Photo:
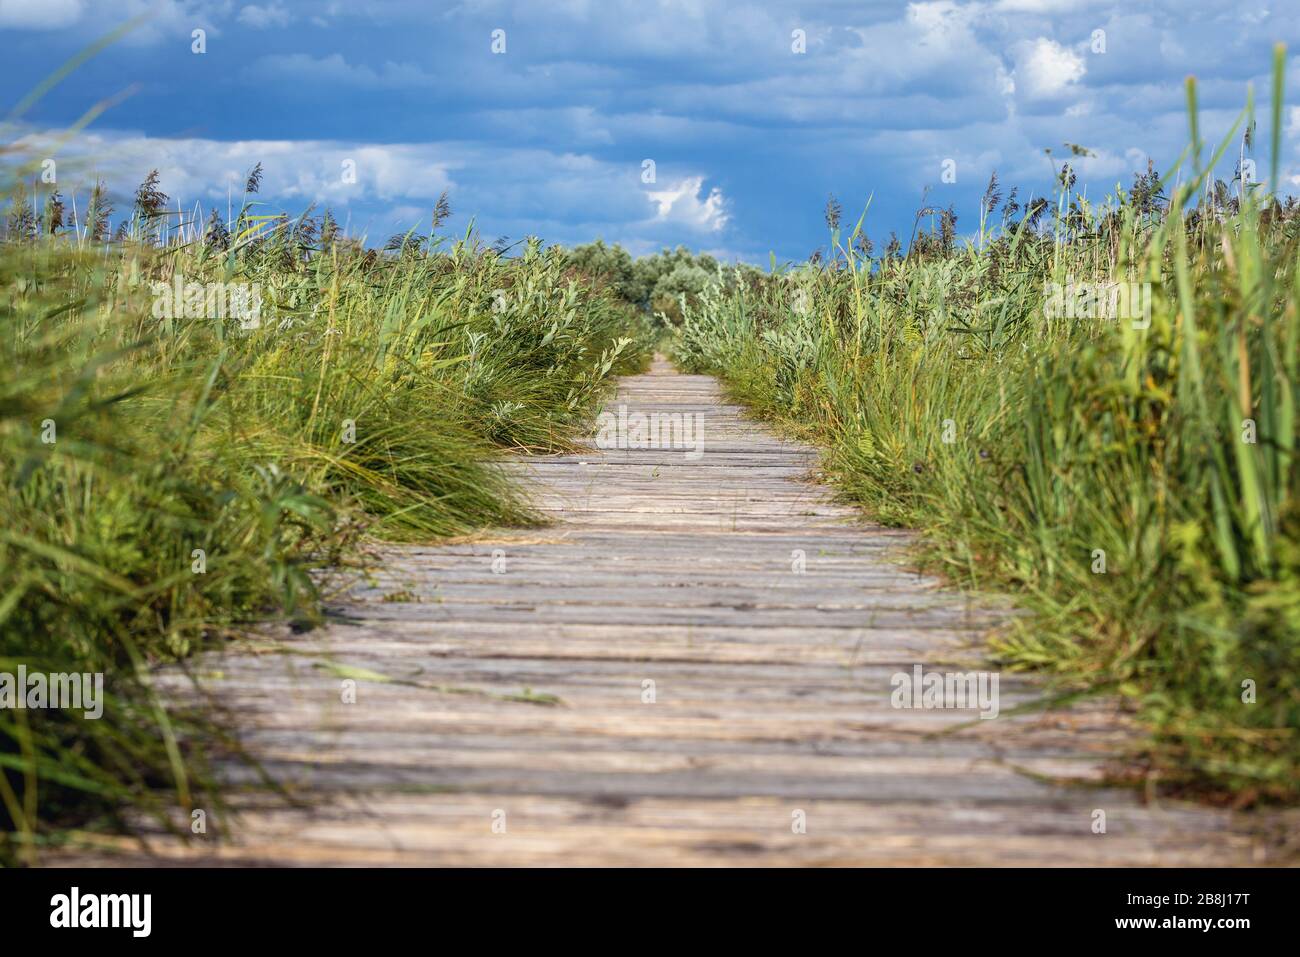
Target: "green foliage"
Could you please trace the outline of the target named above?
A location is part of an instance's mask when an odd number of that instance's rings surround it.
[[[267,619],[307,628],[319,621],[318,580],[364,537],[425,541],[496,525],[539,522],[494,460],[504,451],[567,449],[617,376],[640,366],[648,341],[648,324],[610,293],[574,279],[563,253],[531,242],[518,258],[504,258],[468,240],[446,245],[434,236],[381,255],[340,237],[327,216],[328,242],[310,218],[254,215],[247,205],[233,224],[197,215],[189,225],[165,222],[155,176],[139,192],[122,241],[106,242],[107,226],[42,236],[27,227],[31,199],[19,192],[14,209],[20,227],[0,251],[0,671],[104,672],[108,704],[102,720],[59,710],[0,711],[0,858],[25,858],[67,823],[118,824],[127,806],[166,822],[210,794],[201,748],[222,741],[209,717],[166,712],[149,686],[150,670]],[[205,299],[194,316],[170,294],[179,281],[184,290],[258,288],[262,303],[259,323],[212,317]]]
[[[607,287],[618,297],[628,303],[642,307],[648,302],[648,289],[636,272],[631,255],[619,245],[609,246],[599,239],[592,243],[575,247],[567,252],[567,261],[574,270],[601,285]]]
[[[1300,382],[1300,211],[1241,183],[1236,194],[1207,189],[1200,166],[1176,191],[1145,176],[1096,207],[1067,199],[1072,177],[1062,177],[1062,199],[1046,222],[1037,203],[965,247],[948,244],[941,232],[914,243],[906,257],[864,258],[860,243],[832,241],[834,260],[732,288],[706,290],[686,312],[675,352],[686,368],[723,374],[740,398],[826,444],[830,468],[845,490],[883,519],[925,530],[928,561],[962,583],[1009,590],[1028,611],[1001,635],[996,649],[1008,666],[1043,669],[1074,687],[1117,690],[1137,703],[1153,737],[1135,761],[1169,785],[1200,789],[1242,803],[1300,798],[1300,469],[1295,460]],[[1150,283],[1150,325],[1124,318],[1067,318],[1044,309],[1049,283]]]
[[[634,260],[620,245],[608,246],[600,239],[593,243],[576,247],[568,252],[568,262],[576,271],[609,288],[623,300],[657,317],[661,323],[671,326],[679,325],[682,318],[682,299],[693,305],[708,286],[713,285],[729,288],[749,277],[762,275],[756,268],[745,265],[723,266],[709,254],[694,254],[684,246]]]

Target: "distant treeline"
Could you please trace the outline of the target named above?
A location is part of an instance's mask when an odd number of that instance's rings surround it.
[[[693,303],[709,284],[727,287],[747,277],[758,278],[763,271],[748,264],[731,265],[722,263],[708,254],[694,254],[683,245],[671,250],[666,248],[656,254],[635,259],[620,244],[608,245],[600,239],[592,243],[578,246],[568,251],[569,262],[578,271],[609,288],[620,298],[665,319],[670,325],[679,325],[682,319],[681,298],[686,297],[688,304]]]

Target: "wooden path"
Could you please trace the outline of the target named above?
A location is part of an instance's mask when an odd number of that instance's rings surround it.
[[[672,449],[592,451],[529,462],[523,469],[555,526],[440,547],[390,548],[381,570],[332,609],[340,617],[327,629],[204,662],[206,682],[245,726],[248,747],[307,804],[291,807],[259,787],[251,773],[231,764],[234,839],[198,838],[190,848],[162,839],[151,850],[165,861],[294,864],[552,865],[1223,865],[1279,862],[1278,822],[1168,802],[1145,806],[1133,792],[1096,786],[1103,762],[1127,734],[1101,705],[1050,716],[1008,717],[1033,691],[1024,680],[1000,674],[1000,717],[981,721],[973,711],[893,708],[891,677],[900,672],[978,670],[978,637],[1000,616],[898,565],[907,533],[873,526],[807,479],[816,455],[746,418],[709,377],[681,375],[659,359],[649,373],[626,379],[610,409],[704,414],[703,455]],[[148,862],[140,854],[104,857],[100,850],[80,862]]]

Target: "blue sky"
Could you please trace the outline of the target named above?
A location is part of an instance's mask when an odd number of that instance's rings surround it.
[[[1079,142],[1097,154],[1076,164],[1080,183],[1096,199],[1153,160],[1167,167],[1187,140],[1183,78],[1198,76],[1207,140],[1228,130],[1254,81],[1260,116],[1259,169],[1267,170],[1271,44],[1282,41],[1300,55],[1300,3],[1205,0],[903,2],[732,3],[638,0],[550,0],[546,2],[213,2],[209,0],[0,0],[3,102],[12,107],[59,64],[133,13],[150,12],[148,22],[77,70],[5,133],[38,157],[50,150],[48,137],[105,98],[132,90],[57,154],[60,189],[82,197],[96,174],[127,194],[151,167],[160,168],[163,190],[185,203],[225,206],[228,190],[259,160],[266,169],[262,198],[295,212],[315,201],[375,240],[423,223],[444,188],[456,214],[446,228],[461,231],[473,215],[485,240],[533,234],[568,245],[601,237],[642,254],[681,243],[733,260],[801,259],[826,240],[821,208],[834,192],[852,221],[874,194],[866,229],[879,245],[893,229],[906,239],[926,186],[931,204],[955,205],[961,233],[978,225],[978,200],[993,170],[1024,199],[1049,189],[1052,168],[1041,150]],[[1300,56],[1290,57],[1282,182],[1300,192]],[[205,30],[206,53],[191,52],[195,29]],[[955,163],[956,182],[942,182],[943,163]],[[495,30],[504,30],[505,52],[492,52]],[[654,160],[654,183],[642,181],[646,159]],[[807,52],[794,51],[799,30]]]

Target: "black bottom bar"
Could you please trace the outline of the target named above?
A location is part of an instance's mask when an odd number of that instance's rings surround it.
[[[950,951],[961,944],[990,944],[1019,931],[1049,931],[1058,944],[1100,938],[1190,942],[1229,947],[1262,932],[1273,937],[1296,927],[1296,872],[1285,870],[848,870],[682,871],[347,869],[240,870],[236,869],[116,870],[53,869],[0,872],[6,944],[37,937],[176,943],[223,944],[376,942],[410,938],[449,945],[467,933],[496,948],[511,935],[540,946],[559,932],[567,944],[588,937],[610,944],[609,922],[626,923],[632,938],[668,942],[665,931],[690,932],[693,942],[704,936],[763,941],[777,928],[813,943],[837,930],[864,944],[897,938]]]

